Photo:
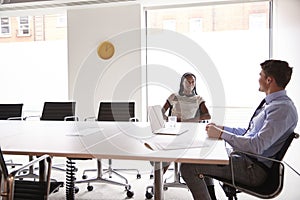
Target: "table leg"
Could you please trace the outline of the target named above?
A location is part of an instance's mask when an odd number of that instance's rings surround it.
[[[43,160],[39,162],[39,181],[42,182],[46,181],[46,167],[45,160]]]
[[[66,180],[66,199],[69,200],[74,200],[75,198],[75,189],[74,184],[75,186],[74,180],[75,182],[75,162],[71,160],[73,159],[67,158],[67,163]]]
[[[162,184],[163,186],[163,177],[162,162],[154,162],[154,199],[157,200],[163,200],[164,198],[163,189]]]

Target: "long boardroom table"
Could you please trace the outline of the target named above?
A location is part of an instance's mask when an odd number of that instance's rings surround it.
[[[54,121],[0,121],[0,144],[4,154],[40,156],[46,154],[56,157],[64,157],[78,159],[94,158],[101,159],[114,159],[137,160],[153,161],[155,170],[154,177],[154,196],[155,200],[160,200],[164,199],[162,183],[163,184],[162,162],[196,163],[215,164],[229,164],[228,157],[225,150],[224,141],[208,138],[204,130],[205,124],[197,123],[178,123],[177,126],[188,130],[180,135],[160,135],[152,134],[149,124],[141,122],[88,122]],[[144,143],[160,147],[153,150],[147,147]],[[67,199],[75,199],[73,195]]]

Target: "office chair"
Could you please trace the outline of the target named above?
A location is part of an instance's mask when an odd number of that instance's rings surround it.
[[[276,154],[274,159],[264,157],[253,154],[248,153],[239,151],[235,151],[230,154],[230,159],[232,164],[232,158],[235,156],[245,154],[255,159],[259,158],[260,159],[264,159],[268,160],[273,161],[272,167],[268,170],[268,174],[267,178],[263,184],[254,187],[250,186],[244,185],[235,181],[234,176],[235,178],[233,167],[232,165],[232,180],[220,179],[216,178],[223,183],[222,187],[225,193],[229,200],[237,200],[237,193],[243,192],[259,198],[268,199],[273,198],[280,194],[282,190],[283,186],[284,174],[284,165],[282,161],[284,156],[293,140],[299,138],[299,134],[295,133],[292,133],[285,142],[284,145],[278,153]],[[288,165],[291,169],[295,171],[299,176],[300,174],[293,169],[293,168]]]
[[[75,116],[75,112],[76,102],[44,102],[43,110],[41,116],[28,116],[24,118],[25,120],[34,117],[38,117],[42,121],[78,121],[78,117]],[[21,175],[17,176],[19,179],[26,178],[33,178],[35,179],[39,177],[38,175],[34,174],[34,170],[36,170],[37,168],[34,169],[32,165],[29,170],[28,174]],[[62,171],[66,171],[66,169],[58,166],[53,165],[52,168],[56,170]],[[33,157],[29,155],[29,161],[33,159]],[[24,170],[23,173],[27,173],[27,170]]]
[[[22,112],[23,104],[21,103],[19,104],[0,104],[0,120],[22,120]],[[13,169],[16,165],[17,166],[23,165],[18,163],[13,163],[13,160],[11,159],[7,160],[6,161],[7,166],[11,166]]]
[[[22,112],[23,104],[0,104],[0,120],[22,120]]]
[[[43,155],[38,158],[11,172],[8,172],[7,166],[4,160],[3,153],[0,147],[0,170],[1,178],[0,176],[1,183],[0,181],[0,186],[1,194],[0,192],[1,199],[6,200],[37,200],[48,199],[49,194],[53,192],[57,191],[57,189],[63,185],[63,182],[50,182],[51,169],[51,165],[52,161],[50,155]],[[45,173],[46,180],[35,181],[31,181],[27,180],[26,181],[20,180],[16,180],[16,175],[21,171],[28,167],[41,162],[47,162]]]
[[[135,117],[135,102],[100,102],[98,114],[97,121],[138,121]],[[90,184],[90,182],[95,182],[93,181],[108,183],[123,186],[125,186],[127,193],[128,198],[133,196],[133,192],[130,191],[130,186],[127,179],[116,171],[121,170],[132,170],[137,171],[137,179],[141,178],[141,176],[138,169],[112,169],[112,160],[108,159],[109,164],[108,169],[103,169],[104,173],[108,173],[110,179],[112,174],[114,174],[123,179],[126,182],[124,183],[117,182],[103,178],[101,159],[97,159],[97,169],[90,169],[84,170],[82,178],[86,180],[77,181],[74,183],[88,183],[87,190],[92,192],[93,188]],[[86,172],[90,171],[97,171],[97,177],[92,179],[87,179]],[[90,119],[95,117],[89,117],[84,120]]]

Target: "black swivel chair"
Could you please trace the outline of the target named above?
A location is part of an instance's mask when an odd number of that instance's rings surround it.
[[[22,120],[22,112],[23,104],[0,104],[0,120]]]
[[[75,116],[75,112],[76,102],[45,102],[42,114],[40,118],[40,120],[55,121],[78,121],[78,117]]]
[[[100,102],[99,110],[98,114],[97,121],[138,121],[135,117],[135,103],[133,102]],[[121,178],[126,182],[124,183],[117,182],[110,180],[108,180],[104,178],[102,178],[103,173],[102,172],[102,167],[101,160],[97,158],[97,169],[90,169],[84,170],[82,178],[87,180],[76,181],[75,183],[88,183],[88,188],[87,186],[88,191],[92,191],[94,187],[90,185],[90,182],[101,182],[124,186],[127,192],[127,197],[132,197],[134,193],[130,191],[130,186],[127,179],[116,171],[121,170],[133,170],[137,171],[137,179],[141,178],[141,176],[138,169],[113,169],[112,166],[112,160],[110,159],[108,160],[109,164],[108,169],[103,169],[104,173],[108,173],[109,174],[109,178],[111,178],[111,174],[114,174]],[[85,173],[89,171],[97,171],[97,177],[92,179],[87,179],[87,175]],[[86,120],[87,120],[91,118],[86,118]]]
[[[23,104],[21,103],[17,104],[0,104],[0,120],[22,120],[22,112]],[[14,167],[16,166],[23,165],[18,163],[12,163],[14,162],[10,159],[11,160],[6,160],[7,167],[8,166]]]
[[[50,156],[46,155],[41,156],[34,160],[11,172],[8,172],[7,166],[4,160],[1,148],[0,149],[0,190],[1,190],[0,195],[1,199],[6,200],[37,200],[48,199],[49,194],[57,190],[57,188],[61,186],[64,182],[50,182],[51,169],[51,165],[52,161]],[[47,163],[45,172],[46,180],[35,181],[31,181],[27,180],[25,181],[16,179],[16,175],[21,171],[26,168],[40,162],[45,162]]]
[[[41,121],[78,121],[78,117],[75,116],[75,114],[76,102],[44,102],[43,110],[41,116],[31,116],[25,117],[25,120],[29,118],[35,117],[39,117]],[[34,174],[34,169],[32,165],[29,169],[29,170],[28,174],[20,175],[17,177],[21,179],[24,178],[34,178],[34,179],[38,178],[38,175]],[[66,169],[58,166],[52,166],[52,168],[58,170],[62,171],[66,171]],[[31,156],[29,156],[29,160],[31,160],[34,158]],[[28,171],[24,170],[23,172],[24,174]]]
[[[229,200],[233,200],[233,199],[237,200],[237,193],[243,192],[251,195],[257,197],[265,199],[270,199],[275,197],[281,193],[283,187],[284,173],[284,162],[282,161],[284,156],[293,140],[299,138],[299,134],[293,132],[288,138],[284,144],[282,148],[276,155],[274,159],[267,158],[253,154],[243,152],[239,151],[235,151],[230,154],[230,159],[237,155],[245,154],[255,159],[259,158],[268,160],[273,161],[273,164],[268,172],[268,176],[264,183],[258,186],[254,187],[244,185],[239,183],[234,180],[234,171],[232,166],[232,175],[233,179],[231,180],[221,179],[217,179],[223,183],[222,187],[225,193]],[[299,176],[300,174],[293,169]]]

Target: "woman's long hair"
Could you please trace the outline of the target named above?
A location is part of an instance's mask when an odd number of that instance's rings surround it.
[[[195,80],[195,85],[192,91],[193,93],[193,95],[197,95],[196,88],[196,76],[192,73],[188,72],[184,74],[183,74],[181,78],[180,84],[180,88],[178,93],[179,93],[180,96],[183,96],[184,95],[183,91],[184,91],[183,83],[184,79],[188,77],[189,76],[193,76]]]

